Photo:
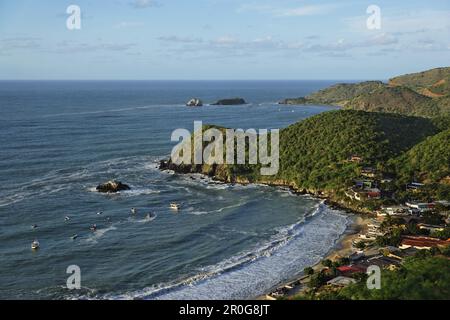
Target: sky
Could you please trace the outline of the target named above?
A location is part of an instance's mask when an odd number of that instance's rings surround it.
[[[0,79],[132,80],[222,80],[321,79],[338,80],[387,79],[397,75],[450,65],[450,0],[417,1],[365,0],[334,1],[316,0],[74,0],[0,0]],[[71,5],[77,5],[81,11],[81,28],[72,30],[67,27],[68,14],[66,9]],[[380,25],[367,24],[367,20],[373,18],[373,11],[367,12],[368,8],[374,5],[380,9]]]

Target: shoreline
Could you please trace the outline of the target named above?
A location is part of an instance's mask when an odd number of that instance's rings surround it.
[[[369,215],[360,213],[352,213],[354,216],[343,233],[334,245],[322,259],[315,264],[311,266],[316,273],[321,268],[321,261],[326,259],[333,260],[348,256],[354,252],[352,242],[367,230],[369,221],[371,217]],[[272,296],[273,293],[283,291],[285,292],[277,297],[279,298],[288,299],[292,298],[301,293],[307,288],[307,281],[305,281],[309,276],[304,275],[302,270],[301,274],[288,281],[286,281],[268,291],[265,294],[255,297],[255,300],[274,300],[278,299]],[[325,204],[331,208],[332,208],[329,204]],[[348,210],[343,213],[349,213]],[[337,208],[339,210],[343,210],[338,208]]]
[[[348,207],[341,203],[332,200],[330,196],[311,192],[305,189],[300,190],[292,185],[282,183],[254,182],[259,184],[275,188],[287,188],[295,195],[299,196],[304,195],[308,195],[324,203],[328,207],[334,210],[338,210],[347,215],[353,215],[352,220],[347,226],[342,235],[336,241],[332,247],[323,258],[311,267],[317,272],[320,267],[321,261],[327,259],[334,260],[339,257],[343,257],[348,256],[354,252],[352,242],[367,230],[369,221],[374,216],[371,213],[357,210],[354,208]],[[306,284],[304,280],[309,277],[303,274],[303,269],[299,275],[272,288],[263,295],[257,296],[249,300],[276,300],[271,294],[278,291],[286,291],[283,289],[288,289],[288,292],[279,296],[286,299],[291,298],[300,293],[306,288]],[[214,176],[212,177],[200,172],[177,172],[174,170],[176,174],[186,175],[193,174],[199,174],[221,183],[246,185],[251,184],[248,182],[235,182],[231,183]],[[160,167],[161,171],[167,170]]]

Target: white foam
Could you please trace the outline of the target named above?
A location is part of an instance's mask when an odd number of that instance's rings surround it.
[[[279,229],[277,234],[268,241],[257,247],[253,250],[244,252],[214,265],[203,268],[195,275],[172,283],[156,285],[142,290],[127,293],[120,295],[111,295],[105,298],[112,299],[217,299],[249,299],[264,293],[280,283],[300,274],[304,267],[317,263],[330,249],[344,232],[348,223],[348,217],[335,210],[331,210],[321,203],[314,210],[306,221],[302,220],[295,224]]]
[[[106,234],[111,231],[117,230],[117,227],[113,225],[110,226],[106,228],[100,229],[99,229],[92,233],[85,241],[87,243],[94,244],[98,243],[98,239],[99,240]]]

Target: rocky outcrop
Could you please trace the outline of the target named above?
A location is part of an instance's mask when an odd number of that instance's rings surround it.
[[[112,180],[102,184],[98,185],[96,188],[97,191],[103,193],[116,193],[121,191],[130,190],[130,187],[127,185],[119,181]]]
[[[240,98],[231,98],[229,99],[222,99],[213,104],[214,105],[240,105],[247,104],[247,103],[244,99]]]
[[[190,100],[189,100],[186,105],[186,106],[191,107],[199,107],[203,106],[203,102],[200,99],[194,98]]]

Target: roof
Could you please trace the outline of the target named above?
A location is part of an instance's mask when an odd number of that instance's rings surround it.
[[[328,285],[342,286],[346,286],[351,284],[356,283],[356,280],[352,278],[341,276],[339,276],[327,282]]]
[[[336,269],[342,273],[355,273],[366,272],[367,268],[363,267],[365,266],[353,265],[349,265],[351,266],[341,266]]]
[[[442,240],[434,238],[425,237],[421,237],[405,236],[402,241],[401,244],[403,246],[418,247],[425,248],[429,248],[439,246],[445,246],[450,245],[450,239],[446,240]]]

